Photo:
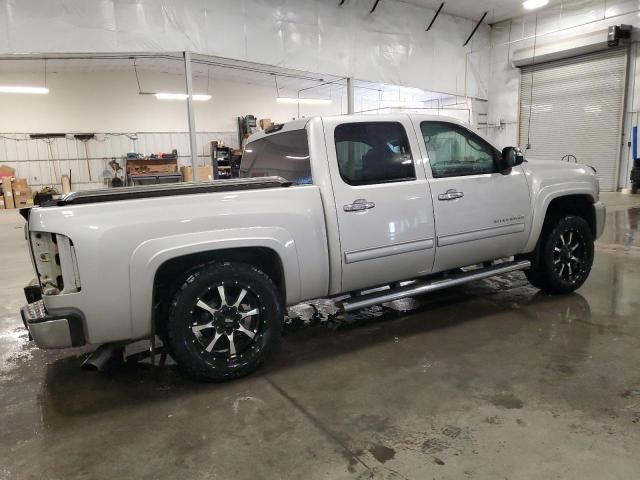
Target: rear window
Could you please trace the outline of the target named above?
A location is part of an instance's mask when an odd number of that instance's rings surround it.
[[[247,144],[245,148],[241,163],[240,176],[244,178],[274,176],[280,176],[294,184],[301,185],[312,183],[309,151],[307,134],[306,130],[301,129],[270,135]]]

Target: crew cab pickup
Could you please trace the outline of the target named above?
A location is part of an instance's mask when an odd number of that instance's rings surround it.
[[[594,241],[604,229],[605,207],[599,200],[599,185],[595,171],[588,166],[558,162],[525,162],[517,147],[498,150],[469,126],[447,117],[412,114],[321,116],[293,121],[251,136],[244,150],[239,179],[70,193],[55,203],[22,212],[27,219],[27,238],[38,282],[26,289],[30,303],[22,309],[23,320],[35,342],[42,348],[62,348],[90,344],[123,345],[136,339],[160,337],[180,366],[194,377],[217,380],[238,377],[257,368],[278,343],[286,306],[310,299],[335,296],[341,309],[348,311],[515,270],[524,270],[533,286],[555,294],[572,292],[584,283],[593,263]]]

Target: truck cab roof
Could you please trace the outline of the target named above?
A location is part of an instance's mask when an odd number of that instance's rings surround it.
[[[436,121],[454,123],[469,128],[473,128],[470,124],[462,121],[454,117],[440,115],[417,113],[388,113],[384,114],[368,113],[325,116],[314,116],[293,120],[279,124],[275,124],[264,131],[258,132],[251,135],[247,141],[248,143],[268,136],[289,131],[304,129],[308,123],[316,119],[338,119],[346,121],[354,119],[361,119],[363,122],[375,120],[380,121],[397,121],[401,118],[410,118],[415,121],[419,122],[424,121]],[[479,134],[483,139],[487,140],[484,135]],[[474,128],[474,133],[478,133]]]

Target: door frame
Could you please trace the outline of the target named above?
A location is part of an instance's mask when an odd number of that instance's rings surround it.
[[[362,197],[357,195],[356,191],[377,187],[381,190],[394,186],[411,185],[421,185],[424,189],[423,194],[433,202],[428,176],[424,168],[424,164],[427,160],[409,114],[404,114],[382,115],[342,116],[322,117],[326,149],[327,170],[331,183],[332,202],[334,206],[336,214],[337,229],[340,230],[339,218],[343,206],[336,197],[336,188],[339,186],[354,190],[354,199]],[[375,183],[364,185],[351,185],[344,181],[339,173],[335,148],[335,141],[333,133],[338,125],[353,123],[399,123],[403,127],[408,140],[417,179],[412,180],[384,183]],[[408,254],[420,250],[416,248],[410,251],[406,242],[399,242],[391,244],[379,245],[369,248],[350,250],[344,245],[345,239],[340,232],[341,292],[344,292],[345,269],[355,262],[346,260],[349,255],[364,253],[379,250],[380,255],[372,259],[393,256],[394,247],[400,247],[400,254]],[[430,274],[435,258],[435,219],[433,215],[433,206],[425,205],[425,211],[430,218],[429,227],[432,233],[432,238],[422,238],[415,240],[416,245],[421,242],[426,245],[427,240],[433,241],[432,246],[429,250],[433,252],[432,257],[425,268]]]
[[[533,214],[527,178],[522,165],[515,166],[510,174],[516,173],[522,176],[527,187],[527,195],[529,199],[528,208],[523,221],[524,226],[522,230],[511,229],[507,228],[516,225],[511,223],[496,227],[497,234],[492,236],[473,239],[474,234],[480,234],[484,229],[464,231],[454,234],[444,234],[438,231],[438,221],[436,217],[436,208],[437,202],[435,185],[440,181],[449,179],[472,180],[499,178],[504,176],[498,171],[494,161],[496,172],[455,176],[438,178],[434,177],[432,172],[427,149],[420,126],[421,122],[442,122],[455,125],[477,136],[500,153],[498,149],[484,136],[459,120],[446,117],[414,114],[410,116],[424,161],[425,173],[429,182],[431,191],[436,245],[433,273],[445,270],[437,268],[438,262],[439,249],[449,246],[440,240],[448,237],[465,236],[471,237],[469,241],[476,241],[494,238],[499,238],[507,234],[523,233],[527,239],[530,233]]]

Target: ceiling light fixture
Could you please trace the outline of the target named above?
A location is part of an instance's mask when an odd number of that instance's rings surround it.
[[[154,94],[157,99],[164,100],[186,100],[188,95],[187,94],[173,93],[156,93]]]
[[[328,99],[308,98],[283,97],[282,97],[277,97],[276,101],[279,103],[296,104],[311,104],[322,105],[333,104],[332,100]]]
[[[549,2],[549,0],[527,0],[523,2],[523,7],[528,10],[531,10],[539,8],[546,6]]]
[[[49,89],[45,87],[39,87],[17,86],[0,86],[0,93],[6,93],[29,94],[49,94]]]
[[[163,100],[186,100],[188,97],[188,95],[183,93],[155,93],[155,98]],[[207,101],[211,99],[211,95],[205,94],[192,94],[192,100],[197,101]]]

